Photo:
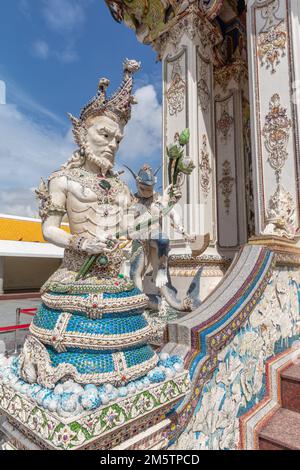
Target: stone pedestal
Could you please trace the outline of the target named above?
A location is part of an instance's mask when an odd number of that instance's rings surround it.
[[[185,371],[162,383],[152,385],[148,389],[111,403],[89,412],[84,412],[77,416],[71,417],[66,419],[39,406],[26,396],[16,392],[8,385],[0,384],[0,411],[4,416],[2,431],[6,437],[5,447],[23,450],[98,450],[121,449],[141,449],[160,448],[167,445],[168,440],[164,433],[169,423],[165,418],[166,414],[184,398],[190,389],[189,373]]]

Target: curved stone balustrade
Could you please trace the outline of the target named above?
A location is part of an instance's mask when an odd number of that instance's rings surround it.
[[[242,306],[250,299],[254,292],[255,285],[266,273],[270,267],[274,256],[271,252],[260,246],[256,246],[246,245],[239,253],[234,260],[220,284],[202,304],[197,310],[169,324],[169,343],[166,347],[167,350],[176,350],[185,348],[194,352],[200,350],[204,345],[200,345],[198,332],[206,330],[208,326],[223,318],[225,314],[228,314],[238,299],[243,301]]]
[[[289,263],[289,257],[283,256],[262,246],[247,245],[237,255],[223,280],[197,310],[169,324],[169,343],[165,346],[164,351],[185,355],[186,368],[189,368],[192,385],[191,393],[181,402],[172,418],[169,434],[169,441],[174,449],[200,448],[207,449],[230,449],[238,447],[241,440],[239,418],[249,411],[266,394],[265,373],[267,361],[272,357],[289,349],[299,337],[300,325],[299,305],[300,275],[299,266]]]

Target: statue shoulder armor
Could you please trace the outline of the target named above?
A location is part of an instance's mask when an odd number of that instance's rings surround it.
[[[64,177],[68,178],[69,174],[69,171],[66,169],[61,169],[56,171],[51,174],[48,180],[48,182],[50,182],[55,179]]]
[[[39,201],[39,214],[43,222],[51,215],[64,215],[66,212],[66,207],[55,203],[52,195],[49,191],[49,184],[51,177],[46,184],[42,178],[40,185],[36,190],[36,194]]]

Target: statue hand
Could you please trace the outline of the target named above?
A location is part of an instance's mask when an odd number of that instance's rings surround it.
[[[189,242],[195,242],[196,240],[196,234],[190,234],[186,232],[185,231],[184,236],[185,240]]]
[[[107,239],[104,237],[100,237],[102,238],[95,238],[87,239],[83,242],[82,247],[82,251],[83,251],[91,255],[97,255],[104,252],[108,252],[113,251],[108,247],[107,243]]]
[[[163,197],[161,202],[164,207],[165,207],[171,202],[175,204],[176,203],[182,198],[182,192],[179,186],[171,185],[169,185],[164,192]]]
[[[182,197],[182,193],[181,189],[177,186],[172,186],[171,190],[172,192],[172,196],[176,201],[177,203]]]

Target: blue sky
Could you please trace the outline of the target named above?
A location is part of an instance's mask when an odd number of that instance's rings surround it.
[[[142,61],[142,71],[138,74],[136,82],[136,93],[139,101],[127,130],[127,136],[120,150],[118,161],[129,163],[136,169],[146,161],[157,167],[161,160],[161,64],[156,62],[156,56],[152,49],[139,43],[133,31],[114,22],[103,0],[1,0],[0,37],[0,79],[6,84],[6,104],[0,104],[0,161],[2,169],[0,175],[0,213],[33,216],[36,212],[33,188],[37,186],[41,176],[46,177],[63,163],[71,154],[73,147],[70,125],[66,116],[67,111],[77,115],[84,104],[95,94],[99,78],[106,75],[111,81],[111,92],[118,87],[122,77],[122,62],[125,57],[134,58]],[[0,103],[4,103],[3,84],[0,88]]]

